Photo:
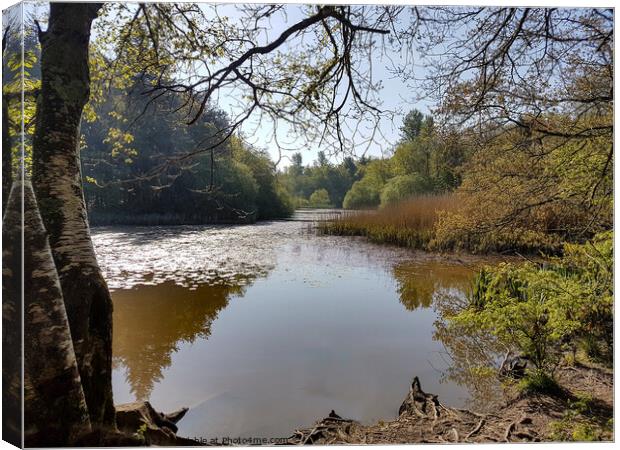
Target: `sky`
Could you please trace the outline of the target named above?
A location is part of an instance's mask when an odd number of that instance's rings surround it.
[[[392,120],[384,119],[380,122],[377,142],[369,145],[360,145],[353,150],[353,154],[358,156],[362,155],[380,157],[388,154],[400,137],[400,127],[405,114],[412,109],[416,108],[426,114],[430,112],[432,101],[427,99],[416,99],[411,80],[406,83],[387,71],[391,60],[397,63],[402,62],[402,57],[387,48],[386,54],[382,56],[379,51],[373,52],[372,69],[372,74],[374,82],[381,80],[382,88],[379,93],[382,103],[382,110],[393,111],[397,112]],[[279,141],[284,150],[280,149],[273,139],[273,126],[269,123],[263,122],[257,127],[255,118],[244,124],[242,130],[247,141],[256,147],[267,150],[274,161],[280,161],[277,167],[282,168],[290,165],[290,156],[296,151],[301,152],[305,165],[316,159],[318,151],[323,150],[333,162],[340,162],[345,155],[341,153],[335,153],[330,148],[320,147],[318,141],[308,146],[303,138],[295,135],[282,139],[290,129],[284,124],[278,124]],[[270,21],[271,27],[270,38],[277,37],[280,33],[303,17],[297,5],[287,5],[286,15],[274,15]],[[220,107],[237,114],[238,110],[232,103],[220,98]],[[426,70],[421,64],[415,67],[416,75],[421,77],[426,75]],[[234,20],[236,13],[233,7],[225,7],[226,14]]]
[[[365,155],[380,156],[390,150],[399,138],[399,130],[404,114],[414,107],[427,114],[433,105],[432,99],[416,99],[415,88],[410,81],[406,83],[390,74],[386,68],[389,60],[401,60],[400,55],[394,54],[389,52],[383,57],[376,52],[372,62],[374,80],[381,80],[383,87],[379,95],[383,101],[382,109],[396,111],[393,120],[384,119],[379,125],[381,138],[370,146]],[[274,161],[280,160],[279,167],[284,167],[291,163],[289,158],[293,151],[301,151],[305,164],[315,160],[318,150],[326,150],[328,156],[331,152],[326,148],[320,148],[317,142],[306,145],[305,140],[298,136],[288,136],[280,141],[293,150],[281,152],[272,138],[274,128],[271,123],[263,122],[258,126],[255,118],[245,123],[242,129],[245,139],[256,147],[267,150]],[[281,31],[300,19],[299,5],[288,4],[286,17],[279,15],[272,16],[270,27],[270,37],[277,36]],[[229,99],[226,95],[219,95],[218,106],[234,116],[240,111],[240,107]],[[230,5],[219,6],[234,22],[236,13],[234,7]],[[427,74],[425,68],[421,64],[413,66],[416,76],[422,78]],[[38,2],[37,10],[44,14],[48,9],[47,2]],[[366,147],[359,146],[353,149],[354,154],[360,155],[366,151]],[[287,128],[284,124],[278,127],[280,136],[287,136]],[[471,3],[466,0],[453,0],[455,4]],[[330,158],[335,161],[342,159],[343,154]],[[26,8],[34,8],[33,3],[26,4]],[[436,3],[436,0],[429,0],[424,3]],[[519,4],[524,2],[518,1],[510,3]],[[566,5],[571,2],[565,0]]]
[[[383,56],[379,51],[373,52],[372,65],[373,82],[381,81],[382,87],[378,95],[382,102],[380,109],[394,112],[393,119],[382,119],[379,125],[376,141],[370,144],[356,145],[350,150],[355,157],[363,155],[379,157],[387,155],[399,138],[402,121],[405,114],[414,107],[427,114],[432,105],[429,100],[415,100],[414,87],[409,80],[408,84],[390,74],[387,69],[390,61],[402,62],[401,56],[388,49]],[[274,124],[268,121],[258,122],[258,116],[254,115],[242,125],[241,131],[245,140],[256,148],[266,150],[281,169],[289,165],[291,155],[297,151],[302,153],[304,164],[309,164],[317,158],[318,151],[323,150],[333,162],[340,162],[345,155],[326,146],[321,147],[318,142],[309,142],[301,136],[290,133],[290,128],[282,122],[277,125],[278,144],[273,140]],[[281,34],[281,32],[304,17],[299,5],[290,4],[285,6],[285,14],[274,14],[269,20],[269,27],[264,38],[268,42]],[[245,107],[224,91],[217,96],[217,105],[232,117],[237,116]],[[27,16],[31,11],[37,17],[44,19],[49,9],[47,2],[27,3],[24,12]],[[218,5],[219,14],[228,16],[233,24],[241,15],[234,5]],[[425,76],[425,67],[415,66],[416,76]],[[95,32],[91,39],[98,38]],[[286,51],[286,44],[282,48]],[[354,126],[353,122],[348,125]]]

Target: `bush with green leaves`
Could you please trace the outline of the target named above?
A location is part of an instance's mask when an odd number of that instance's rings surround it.
[[[314,191],[311,195],[309,199],[309,203],[310,207],[317,208],[329,208],[333,206],[330,201],[329,194],[326,189],[322,188],[323,189],[318,189]]]
[[[594,399],[589,395],[581,393],[577,393],[576,398],[568,400],[568,406],[561,419],[550,423],[550,438],[554,441],[571,441],[582,442],[608,440],[612,438],[613,434],[613,418],[606,421],[601,421],[596,411]]]
[[[400,175],[393,178],[389,179],[382,191],[380,197],[380,206],[385,207],[400,202],[416,195],[420,195],[428,192],[432,190],[432,183],[418,173],[414,173],[407,175]]]
[[[551,379],[564,351],[589,343],[590,356],[610,359],[613,342],[613,232],[606,232],[598,235],[591,241],[584,244],[565,244],[564,256],[542,263],[504,264],[481,271],[476,280],[470,296],[469,306],[450,318],[454,326],[465,327],[473,331],[489,332],[506,345],[521,353],[534,366],[528,371],[531,380]],[[596,352],[592,351],[592,340],[595,344]]]
[[[363,179],[354,183],[351,188],[344,197],[343,206],[346,209],[363,209],[374,208],[378,206],[380,202],[380,197],[379,190],[372,184],[365,179]]]

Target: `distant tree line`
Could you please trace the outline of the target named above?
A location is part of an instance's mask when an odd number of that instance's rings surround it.
[[[466,147],[456,134],[439,133],[432,117],[414,109],[404,119],[400,138],[389,158],[374,159],[365,156],[355,159],[349,155],[338,163],[331,162],[323,151],[319,151],[314,162],[304,166],[302,153],[293,153],[290,166],[278,171],[267,153],[250,147],[235,135],[218,145],[207,138],[230,126],[229,120],[223,112],[215,108],[208,109],[198,121],[188,127],[183,121],[182,100],[176,96],[150,104],[134,85],[124,90],[116,90],[96,106],[83,128],[83,169],[86,182],[85,191],[90,220],[94,224],[119,224],[243,223],[289,216],[296,207],[364,209],[387,206],[417,195],[441,193],[453,190],[461,183],[459,168],[466,159]],[[202,147],[214,147],[208,152],[200,152],[179,164],[179,159]]]
[[[423,114],[415,108],[405,116],[401,130],[401,137],[390,158],[372,160],[362,166],[360,179],[356,181],[343,199],[343,206],[348,209],[362,209],[388,206],[417,195],[444,193],[455,189],[460,183],[459,167],[465,162],[467,154],[466,147],[457,134],[438,130],[432,116]]]
[[[294,153],[291,159],[293,163],[282,171],[281,176],[282,183],[286,188],[293,199],[296,207],[332,208],[338,208],[342,207],[345,196],[353,184],[362,177],[363,167],[370,161],[366,158],[361,158],[356,162],[352,157],[346,156],[341,163],[336,164],[330,162],[323,151],[318,151],[317,160],[312,164],[304,167],[302,153]]]
[[[148,104],[148,99],[138,93],[139,89],[114,90],[93,112],[93,120],[87,122],[82,129],[84,144],[82,154],[86,201],[91,224],[145,224],[242,223],[291,215],[293,205],[286,191],[278,181],[274,164],[266,153],[249,147],[239,138],[234,136],[219,145],[213,136],[230,125],[228,119],[222,111],[211,107],[197,122],[189,126],[184,121],[182,100],[174,97]],[[214,146],[212,150],[187,157],[191,150]]]

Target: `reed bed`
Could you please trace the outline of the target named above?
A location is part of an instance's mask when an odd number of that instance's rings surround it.
[[[415,197],[397,204],[377,210],[367,211],[352,211],[344,213],[339,217],[320,223],[318,227],[320,231],[326,234],[349,236],[364,236],[373,242],[420,249],[426,249],[434,236],[434,230],[441,211],[455,211],[457,207],[456,197],[452,194],[430,195]]]

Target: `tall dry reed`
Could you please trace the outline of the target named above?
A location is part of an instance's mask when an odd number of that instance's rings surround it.
[[[397,204],[374,211],[353,211],[345,213],[336,219],[324,222],[319,225],[319,230],[327,234],[354,236],[364,236],[374,242],[391,244],[414,248],[426,248],[434,234],[434,227],[441,211],[455,211],[458,205],[456,198],[452,193],[442,195],[428,195],[415,197]]]

